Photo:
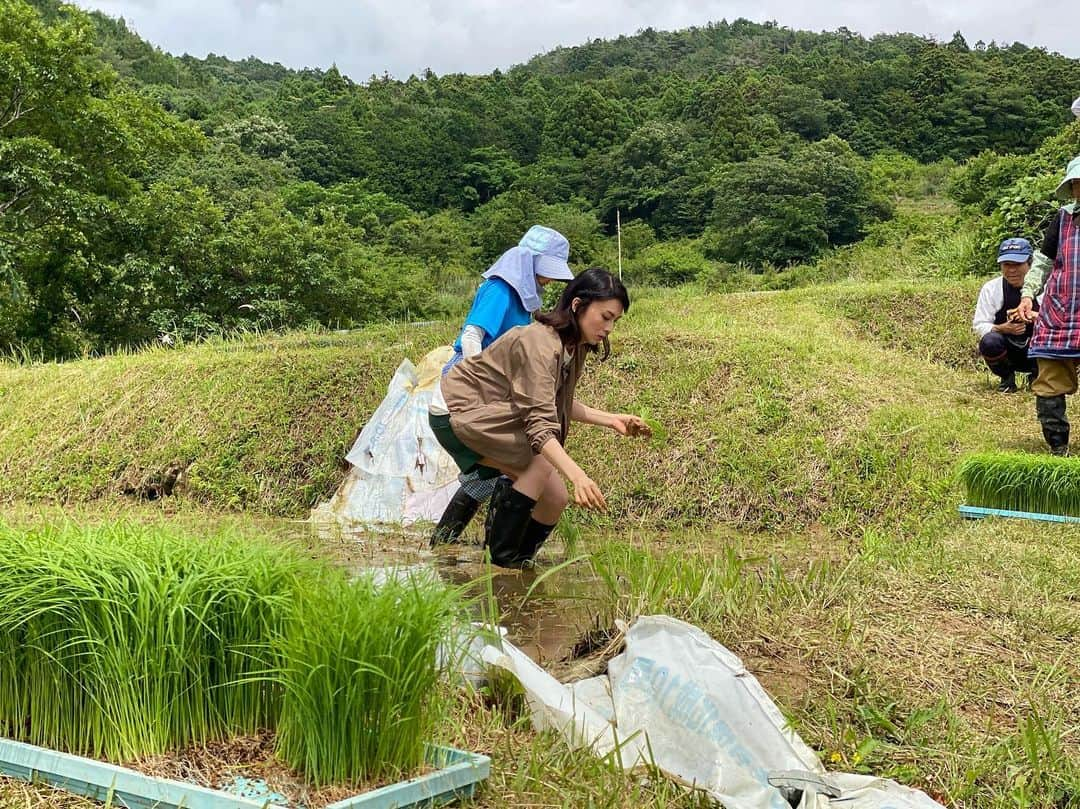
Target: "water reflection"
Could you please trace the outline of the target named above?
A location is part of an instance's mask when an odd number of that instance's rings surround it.
[[[540,665],[549,666],[570,657],[576,643],[595,623],[599,586],[586,562],[559,567],[566,559],[559,541],[551,541],[538,558],[539,568],[531,570],[505,570],[484,565],[482,548],[474,545],[449,545],[433,550],[428,547],[426,535],[391,532],[383,533],[345,529],[333,525],[316,527],[319,544],[345,565],[356,571],[396,567],[427,567],[449,583],[465,587],[467,593],[475,599],[478,619],[486,602],[493,598],[497,606],[500,624],[507,630],[507,637]]]

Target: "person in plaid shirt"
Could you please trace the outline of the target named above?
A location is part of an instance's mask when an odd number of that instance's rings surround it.
[[[1032,386],[1036,399],[1036,413],[1051,453],[1061,456],[1069,455],[1070,424],[1066,414],[1066,396],[1078,392],[1077,368],[1080,363],[1080,217],[1080,157],[1076,157],[1068,164],[1064,178],[1057,187],[1056,196],[1064,203],[1046,229],[1042,245],[1024,282],[1016,316],[1035,324],[1027,355],[1038,360],[1038,375]],[[1034,300],[1042,292],[1039,310],[1034,312]]]

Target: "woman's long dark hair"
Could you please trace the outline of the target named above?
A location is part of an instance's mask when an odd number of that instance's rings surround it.
[[[584,271],[567,284],[556,306],[551,311],[536,315],[536,321],[552,327],[559,335],[566,348],[577,346],[581,339],[581,334],[578,319],[593,302],[607,300],[618,300],[622,305],[624,312],[630,309],[630,300],[624,284],[606,269],[595,267]],[[602,361],[610,355],[609,341],[604,337]],[[571,305],[575,299],[580,299],[581,303],[576,314]],[[589,346],[590,351],[598,351],[598,346]]]

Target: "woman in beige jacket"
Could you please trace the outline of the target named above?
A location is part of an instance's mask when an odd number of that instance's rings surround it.
[[[568,284],[556,307],[529,325],[511,329],[480,354],[464,359],[441,380],[441,391],[450,415],[430,417],[433,432],[464,472],[478,471],[481,477],[494,477],[501,473],[513,480],[495,488],[485,527],[485,543],[495,564],[514,568],[528,564],[552,530],[570,499],[560,475],[573,485],[575,503],[586,508],[604,510],[607,504],[599,487],[563,449],[571,420],[608,427],[625,436],[650,435],[648,426],[636,416],[598,411],[575,400],[574,393],[588,354],[603,348],[603,359],[609,354],[608,336],[631,302],[624,286],[606,270],[593,267]]]

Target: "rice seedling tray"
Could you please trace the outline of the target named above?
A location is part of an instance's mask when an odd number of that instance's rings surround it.
[[[961,516],[970,519],[978,519],[993,516],[1015,519],[1020,519],[1061,523],[1080,523],[1080,517],[1052,514],[1036,513],[1012,510],[961,505],[959,509]]]
[[[0,773],[26,782],[43,783],[123,809],[269,809],[273,804],[177,781],[149,776],[124,767],[6,739],[0,739]],[[490,775],[490,760],[488,756],[429,744],[426,749],[427,763],[437,769],[424,775],[335,802],[325,809],[406,809],[412,807],[443,805],[474,794],[477,785]]]

